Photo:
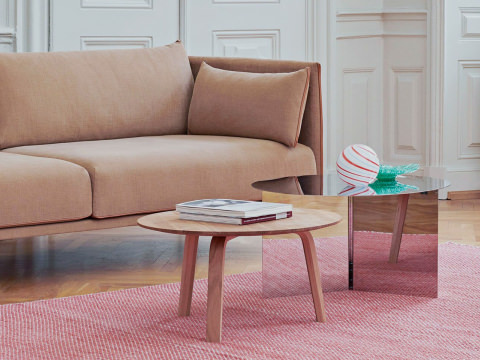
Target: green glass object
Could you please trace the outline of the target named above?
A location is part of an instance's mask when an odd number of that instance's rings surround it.
[[[377,182],[395,182],[396,176],[404,174],[411,173],[419,169],[419,164],[413,163],[411,164],[398,166],[384,165],[380,165],[379,172],[377,176]]]
[[[374,190],[377,195],[387,195],[398,194],[403,192],[407,190],[416,190],[420,189],[416,186],[403,184],[398,182],[394,180],[392,181],[380,181],[378,180],[371,184],[369,184],[369,187]]]

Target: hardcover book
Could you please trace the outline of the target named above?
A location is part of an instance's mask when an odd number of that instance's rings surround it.
[[[213,222],[229,224],[245,225],[281,219],[288,218],[292,217],[292,212],[283,213],[261,216],[246,218],[240,218],[220,216],[203,215],[190,213],[180,213],[180,219],[198,221]]]
[[[292,211],[292,205],[288,204],[264,202],[227,199],[203,199],[182,203],[176,205],[176,210],[182,213],[189,213],[205,215],[230,217],[237,218],[250,218],[268,215],[273,215],[281,213],[287,213]]]

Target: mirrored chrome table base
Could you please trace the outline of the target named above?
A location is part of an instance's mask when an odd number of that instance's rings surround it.
[[[438,190],[423,192],[384,196],[348,196],[348,235],[346,240],[327,238],[317,240],[317,250],[324,292],[351,290],[389,293],[437,298],[438,272]],[[302,259],[302,248],[298,246],[289,248],[279,247],[267,242],[282,241],[274,239],[265,239],[263,250],[263,291],[265,297],[274,297],[300,295],[309,293],[308,276],[306,268],[302,267],[302,262],[295,259]],[[273,279],[278,272],[277,267],[282,267],[282,279]],[[294,269],[290,267],[284,268],[286,263],[297,264]],[[326,243],[335,241],[336,246]]]

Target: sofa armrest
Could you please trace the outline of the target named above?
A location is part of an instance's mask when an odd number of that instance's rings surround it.
[[[311,62],[288,61],[280,60],[250,59],[243,58],[209,57],[189,56],[192,72],[195,79],[203,61],[214,67],[226,70],[263,73],[290,72],[296,71],[309,66],[311,71],[309,90],[299,138],[299,142],[310,147],[313,151],[315,157],[317,169],[317,176],[309,176],[308,179],[301,179],[302,187],[306,193],[316,193],[321,194],[322,188],[323,162],[323,127],[322,112],[321,89],[321,69],[319,63]]]

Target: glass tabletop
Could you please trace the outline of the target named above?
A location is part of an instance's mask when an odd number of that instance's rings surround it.
[[[447,187],[451,184],[446,180],[422,176],[404,175],[397,176],[395,181],[377,181],[367,186],[355,186],[349,185],[344,182],[335,174],[330,174],[323,177],[323,192],[307,192],[302,189],[304,195],[344,196],[377,196],[418,193],[433,191]],[[307,180],[309,176],[301,177],[289,177],[256,182],[252,184],[253,187],[260,190],[288,194],[301,194],[299,189],[303,180]]]

